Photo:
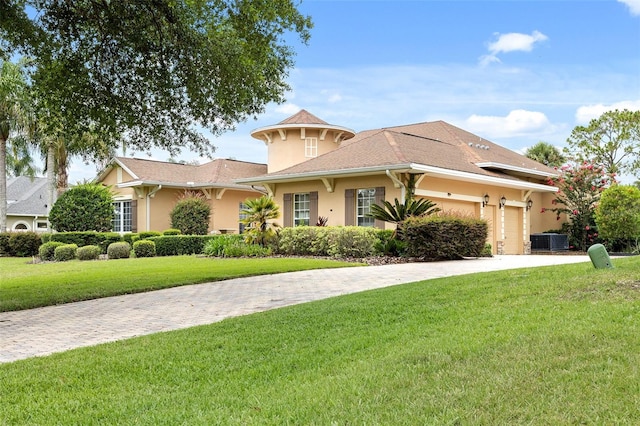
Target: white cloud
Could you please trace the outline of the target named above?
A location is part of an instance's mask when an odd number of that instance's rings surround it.
[[[286,115],[291,115],[295,114],[304,108],[302,108],[295,104],[291,103],[286,103],[276,107],[275,110],[277,113],[288,114]]]
[[[496,56],[501,53],[507,53],[517,51],[529,52],[533,50],[535,43],[542,42],[548,40],[548,37],[539,31],[534,31],[531,35],[519,33],[514,33],[502,34],[496,33],[493,35],[497,36],[497,40],[489,43],[488,46],[489,54],[481,57],[480,61],[483,66],[493,62],[500,62],[500,59]]]
[[[575,115],[576,123],[580,125],[588,124],[591,120],[597,118],[604,113],[608,111],[618,110],[622,110],[626,109],[632,111],[640,110],[640,99],[635,101],[623,101],[611,104],[610,105],[598,104],[582,106],[578,108]]]
[[[640,16],[640,0],[618,0],[618,2],[622,3],[627,5],[631,14],[636,16]]]
[[[465,120],[465,128],[470,131],[491,138],[497,138],[512,137],[532,133],[539,133],[552,130],[552,126],[545,114],[541,112],[518,109],[511,111],[506,117],[496,116],[483,116],[474,114]]]

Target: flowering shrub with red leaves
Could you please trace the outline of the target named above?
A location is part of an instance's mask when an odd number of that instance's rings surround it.
[[[595,210],[602,192],[615,181],[615,174],[607,174],[602,166],[586,161],[582,164],[566,165],[559,169],[561,173],[555,177],[549,178],[547,183],[560,188],[553,202],[554,208],[543,208],[542,212],[549,211],[556,212],[558,221],[563,213],[567,215],[570,221],[567,228],[569,235],[570,243],[575,249],[584,251],[591,245],[595,243],[598,236],[595,221]]]

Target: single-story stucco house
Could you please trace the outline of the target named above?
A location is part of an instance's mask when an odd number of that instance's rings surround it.
[[[7,231],[25,231],[46,232],[48,228],[48,209],[47,202],[48,198],[47,183],[47,178],[20,176],[7,179]]]
[[[557,227],[555,215],[542,215],[541,207],[550,205],[557,189],[545,183],[557,171],[443,121],[421,123],[356,132],[348,128],[328,123],[303,110],[279,123],[254,130],[250,135],[268,145],[267,165],[220,159],[198,166],[116,157],[98,178],[99,182],[113,186],[116,192],[118,216],[114,230],[120,232],[165,229],[169,227],[169,212],[185,189],[201,191],[212,204],[210,231],[240,232],[239,218],[243,200],[269,193],[281,208],[280,226],[314,225],[320,215],[329,219],[327,224],[387,227],[394,226],[368,218],[369,205],[385,200],[404,199],[412,187],[417,198],[429,198],[445,210],[453,210],[487,219],[490,225],[489,241],[495,253],[520,254],[530,253],[529,235]]]

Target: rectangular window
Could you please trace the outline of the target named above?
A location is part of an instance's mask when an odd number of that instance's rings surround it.
[[[369,188],[367,189],[357,189],[357,201],[356,208],[357,226],[375,227],[375,219],[366,215],[370,212],[370,206],[375,203],[376,188]]]
[[[317,147],[318,143],[317,138],[305,138],[305,157],[312,158],[313,158],[317,157],[318,153],[317,152]]]
[[[293,226],[308,226],[310,223],[310,193],[301,193],[299,194],[294,194],[293,213],[294,221]]]
[[[123,233],[132,231],[132,214],[131,201],[117,201],[113,203],[114,209],[114,217],[112,222],[113,226],[113,231]]]
[[[244,231],[247,225],[241,222],[245,219],[246,219],[247,215],[247,214],[242,212],[245,210],[247,206],[244,202],[240,202],[239,205],[239,232],[241,235]]]

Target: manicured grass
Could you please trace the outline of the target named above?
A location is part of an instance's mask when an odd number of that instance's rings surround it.
[[[191,256],[178,256],[102,261],[78,261],[32,264],[25,258],[0,258],[0,312],[32,308],[123,294],[148,291],[189,284],[208,282],[240,277],[313,269],[333,267],[354,266],[354,264],[323,259],[293,258],[223,259]]]
[[[330,299],[227,320],[211,325],[154,335],[1,365],[0,424],[324,424],[512,424],[640,424],[640,266],[637,258],[616,259],[616,270],[594,270],[589,263],[469,275],[403,285]]]

